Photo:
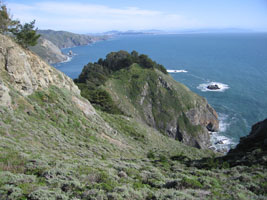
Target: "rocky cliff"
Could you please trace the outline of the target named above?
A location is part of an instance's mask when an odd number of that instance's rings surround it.
[[[95,65],[89,64],[84,69],[77,82],[82,83],[90,82],[100,84],[103,89],[108,92],[115,103],[124,114],[134,117],[165,134],[186,144],[192,146],[199,148],[208,148],[210,145],[210,140],[209,131],[217,131],[219,126],[218,117],[214,109],[209,105],[205,99],[192,92],[185,86],[177,82],[159,65],[150,61],[150,59],[141,55],[135,58],[126,52],[122,51],[115,53],[108,54],[105,60],[101,60]],[[100,81],[95,78],[99,76],[107,76],[105,80]],[[122,65],[124,66],[114,70],[113,67]],[[113,69],[110,76],[107,71]],[[132,61],[138,57],[139,61]],[[102,75],[99,70],[103,68]],[[147,67],[141,67],[142,63]],[[128,62],[125,58],[129,59]],[[155,68],[152,67],[154,64]]]
[[[64,55],[61,51],[62,48],[67,48],[77,46],[86,45],[99,41],[108,39],[108,37],[106,36],[93,36],[80,34],[76,34],[64,31],[42,30],[38,30],[38,32],[37,33],[41,35],[36,46],[35,46],[29,48],[49,64],[52,64],[65,61],[68,59],[67,55]]]
[[[39,57],[29,51],[25,50],[15,43],[9,38],[0,34],[0,71],[2,79],[1,83],[3,88],[7,87],[7,85],[11,85],[13,87],[23,95],[30,95],[35,91],[39,89],[47,88],[51,85],[55,85],[60,88],[66,88],[76,94],[80,92],[77,86],[73,83],[72,79],[66,76],[40,59]]]
[[[63,54],[59,48],[54,44],[50,41],[46,39],[41,37],[40,39],[39,37],[38,43],[36,46],[30,47],[30,49],[43,59],[46,62],[51,64],[66,61],[68,58],[68,56]]]
[[[233,165],[241,165],[239,164],[247,165],[252,166],[250,165],[261,164],[267,166],[267,119],[264,120],[253,125],[251,131],[248,136],[244,137],[241,138],[239,143],[234,150],[232,148],[224,158],[226,160],[232,164]]]
[[[94,36],[82,34],[77,34],[69,32],[63,31],[43,30],[38,30],[38,34],[41,34],[41,37],[50,41],[54,44],[59,48],[61,49],[64,48],[68,48],[76,46],[87,45],[93,43],[97,41],[104,40],[108,38],[107,36]]]

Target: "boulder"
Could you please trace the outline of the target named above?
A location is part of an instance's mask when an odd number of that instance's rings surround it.
[[[208,85],[207,88],[211,90],[217,90],[221,88],[216,84],[211,84],[213,85]]]

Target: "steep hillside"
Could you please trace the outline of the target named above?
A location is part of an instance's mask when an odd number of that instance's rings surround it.
[[[259,164],[267,166],[267,118],[263,121],[259,122],[252,126],[252,129],[249,135],[240,139],[240,143],[237,145],[235,149],[230,150],[230,152],[224,158],[224,160],[226,160],[233,165],[241,165],[239,164],[251,166],[254,165]]]
[[[107,36],[94,36],[79,34],[63,31],[43,30],[38,30],[38,34],[40,34],[42,38],[46,39],[50,41],[54,44],[59,48],[67,48],[76,46],[87,45],[94,42],[101,40],[104,40],[108,38]]]
[[[136,51],[131,54],[123,51],[108,54],[105,60],[101,60],[97,63],[93,64],[88,64],[84,69],[80,76],[76,81],[82,90],[82,95],[86,96],[86,89],[89,94],[93,84],[105,91],[110,95],[115,105],[125,114],[144,122],[150,126],[155,128],[163,133],[188,145],[200,148],[208,148],[210,145],[209,131],[214,131],[218,130],[218,119],[215,110],[209,105],[205,99],[192,92],[183,85],[177,82],[168,74],[163,66],[157,64],[147,57],[143,55],[138,55]],[[86,84],[87,86],[81,84]]]
[[[60,88],[66,88],[72,91],[77,94],[79,94],[79,90],[75,84],[73,83],[72,79],[48,65],[37,56],[32,53],[32,52],[24,50],[10,39],[0,34],[0,60],[1,60],[0,64],[1,68],[0,67],[1,79],[2,79],[1,84],[3,88],[9,87],[9,89],[13,88],[24,96],[32,94],[36,90],[49,87],[51,85],[55,85]]]
[[[38,34],[42,35],[41,36],[38,41],[38,44],[35,46],[29,48],[48,63],[51,64],[65,61],[68,59],[67,55],[63,54],[60,49],[65,48],[77,46],[86,45],[99,41],[108,39],[108,36],[92,36],[80,34],[76,34],[64,31],[42,30],[38,30]]]
[[[225,163],[223,168],[219,166],[208,169],[199,168],[193,166],[197,159],[208,157],[213,161],[214,153],[208,150],[201,150],[187,146],[160,133],[153,128],[146,125],[129,116],[109,114],[110,113],[95,110],[88,101],[80,96],[80,92],[72,80],[46,63],[30,52],[21,48],[10,39],[0,34],[0,200],[35,200],[102,199],[201,199],[266,199],[266,166],[256,165],[250,167],[238,166],[230,168]]]
[[[41,57],[43,60],[50,64],[55,63],[66,61],[68,58],[68,56],[63,54],[59,48],[54,44],[50,41],[41,37],[40,39],[39,37],[38,43],[36,46],[30,47],[30,51],[31,50]]]

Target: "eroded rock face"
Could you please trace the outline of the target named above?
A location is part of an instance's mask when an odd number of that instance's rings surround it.
[[[267,166],[267,118],[263,121],[259,122],[252,126],[252,127],[251,131],[249,135],[241,138],[239,143],[236,147],[235,149],[231,149],[226,156],[223,157],[223,160],[228,162],[231,166],[244,165],[248,166],[257,165]]]
[[[235,149],[230,150],[229,154],[241,152],[243,153],[246,152],[251,152],[255,149],[257,148],[260,149],[267,151],[267,119],[264,120],[253,125],[250,133],[248,136],[244,137],[241,138],[239,143],[236,147]]]
[[[3,77],[4,75],[9,84],[10,84],[24,96],[32,94],[35,90],[40,89],[46,88],[51,85],[54,85],[60,88],[65,88],[71,91],[76,94],[80,94],[78,87],[74,83],[71,78],[68,77],[54,68],[50,66],[45,62],[31,52],[22,48],[6,36],[0,35],[0,72]]]
[[[207,130],[212,132],[220,130],[219,129],[218,116],[216,112],[207,102],[203,101],[205,103],[202,105],[200,105],[196,108],[192,109],[187,112],[186,111],[186,115],[193,125],[201,125],[207,128]]]
[[[59,48],[54,44],[50,41],[46,39],[41,37],[40,39],[39,37],[38,43],[36,46],[32,47],[29,48],[38,55],[44,60],[48,63],[52,64],[55,63],[66,61],[68,58],[68,56],[63,54]]]
[[[0,79],[0,106],[10,107],[11,105],[11,98],[9,94],[9,88],[5,86],[5,85]]]
[[[218,131],[219,127],[219,122],[217,113],[208,103],[205,99],[192,92],[188,88],[174,80],[171,76],[163,74],[158,71],[154,71],[143,69],[142,79],[139,76],[138,83],[139,92],[134,95],[134,97],[130,95],[122,101],[129,102],[118,106],[125,112],[141,120],[150,126],[169,136],[186,144],[195,147],[203,149],[209,148],[211,146],[210,139],[210,131]],[[129,82],[125,82],[124,87],[128,94],[135,88],[136,78],[134,79],[129,79]],[[114,94],[120,93],[122,91],[116,91],[116,87],[113,87],[111,83],[118,81],[114,79],[110,81],[109,88],[112,88],[112,92],[111,96],[115,96]],[[129,113],[129,107],[123,105],[133,105],[135,113],[131,111]],[[136,66],[132,66],[132,68],[139,68]],[[126,76],[129,74],[123,74],[121,76]],[[130,73],[131,69],[126,72]]]
[[[73,95],[72,100],[76,105],[85,115],[85,116],[89,118],[95,115],[97,115],[96,111],[95,110],[91,104],[86,100],[84,99],[85,100],[81,100],[81,99],[74,96]]]
[[[149,124],[156,128],[164,131],[167,135],[176,139],[190,146],[191,146],[203,149],[207,148],[211,145],[210,140],[210,132],[218,131],[219,127],[219,123],[218,116],[216,112],[208,103],[205,99],[198,96],[194,98],[192,107],[188,110],[184,107],[184,111],[176,112],[178,111],[173,111],[171,107],[169,109],[168,114],[172,116],[172,118],[164,123],[159,122],[155,122],[153,117],[150,117],[150,120],[146,120]],[[157,87],[160,94],[158,94],[162,96],[163,94],[170,93],[173,98],[178,97],[175,101],[177,101],[176,106],[180,104],[181,108],[188,102],[182,102],[179,96],[179,93],[183,92],[180,87],[177,91],[170,81],[159,76]],[[168,100],[169,99],[165,98],[166,101],[163,101],[156,103],[159,108],[163,106],[168,108]],[[189,130],[191,125],[198,127],[197,131],[193,130]],[[183,128],[183,123],[186,123],[187,119],[190,122],[184,126],[188,126]],[[161,88],[165,88],[165,92],[160,92]],[[154,107],[148,104],[147,107]],[[193,93],[188,90],[187,93]],[[176,91],[178,95],[175,95]]]

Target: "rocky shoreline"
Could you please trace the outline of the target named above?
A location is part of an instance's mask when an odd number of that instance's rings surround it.
[[[62,54],[62,49],[67,48],[72,48],[78,46],[89,45],[94,43],[98,41],[102,41],[107,39],[111,37],[109,36],[94,36],[78,34],[71,33],[63,31],[41,30],[37,32],[42,35],[41,36],[38,41],[37,45],[33,47],[30,47],[30,50],[37,54],[39,56],[45,61],[50,64],[55,64],[63,62],[68,62],[69,60],[68,56],[63,53]]]

